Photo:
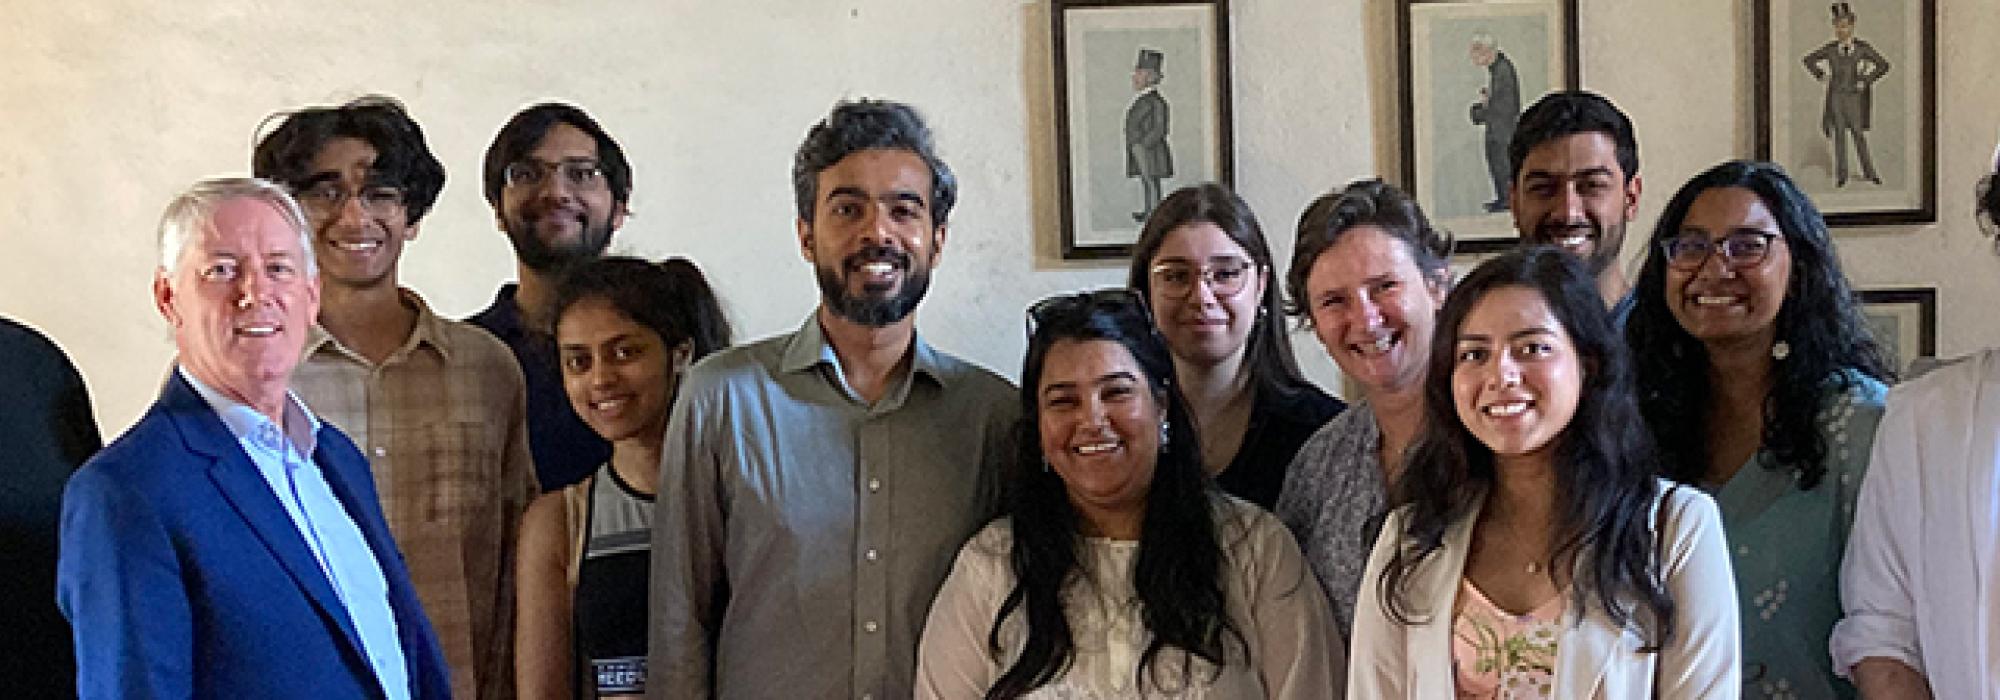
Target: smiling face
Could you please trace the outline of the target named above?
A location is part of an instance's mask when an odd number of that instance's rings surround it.
[[[173,327],[181,365],[198,380],[234,399],[269,413],[278,406],[259,404],[283,393],[317,313],[319,297],[318,280],[308,269],[299,234],[272,203],[248,196],[231,198],[216,204],[207,226],[190,233],[174,270],[159,269],[153,284],[156,306]]]
[[[1452,385],[1455,411],[1468,432],[1494,452],[1498,463],[1524,460],[1548,460],[1556,443],[1575,414],[1583,382],[1583,368],[1571,338],[1537,290],[1513,286],[1493,289],[1473,305],[1455,336]]]
[[[532,150],[518,161],[523,169],[539,173],[538,182],[508,183],[502,190],[498,214],[501,227],[508,234],[520,261],[531,270],[549,271],[577,261],[597,257],[606,249],[614,232],[622,225],[627,210],[617,201],[600,167],[597,141],[586,132],[570,124],[560,122],[552,126]]]
[[[884,148],[856,151],[818,173],[813,220],[796,222],[803,257],[813,264],[825,306],[837,316],[864,326],[881,327],[904,321],[923,298],[945,239],[945,228],[935,225],[931,207],[932,173],[921,157],[909,150]]]
[[[1138,363],[1123,345],[1109,340],[1057,340],[1048,348],[1035,392],[1042,456],[1064,483],[1070,499],[1084,519],[1101,524],[1142,511],[1160,455],[1160,437],[1166,409]]]
[[[669,349],[658,333],[634,321],[602,297],[581,299],[563,311],[555,331],[565,390],[576,413],[599,435],[611,443],[634,438],[658,440],[663,436],[678,376],[675,370],[686,362],[689,345]]]
[[[1247,250],[1212,222],[1196,222],[1180,226],[1166,234],[1148,264],[1149,303],[1154,311],[1156,323],[1176,360],[1204,367],[1238,359],[1244,353],[1269,276],[1268,268],[1258,266]],[[1226,290],[1233,283],[1222,277],[1236,271],[1235,291]]]
[[[1692,201],[1676,235],[1707,237],[1714,245],[1732,234],[1757,233],[1773,235],[1761,262],[1740,267],[1726,263],[1720,250],[1713,253],[1696,269],[1683,269],[1668,265],[1665,271],[1665,302],[1671,314],[1689,334],[1705,343],[1745,341],[1770,345],[1775,338],[1775,320],[1786,298],[1792,257],[1783,232],[1763,200],[1750,190],[1734,186],[1705,190]]]
[[[1418,387],[1423,376],[1435,318],[1445,296],[1442,282],[1424,275],[1412,257],[1408,246],[1372,224],[1361,224],[1350,229],[1315,259],[1305,281],[1308,311],[1318,338],[1341,370],[1371,393],[1402,391]]]
[[[1558,137],[1536,145],[1524,157],[1509,197],[1517,231],[1525,243],[1557,245],[1585,261],[1592,275],[1600,275],[1617,262],[1628,222],[1635,216],[1642,179],[1624,171],[1617,161],[1615,140],[1603,132],[1581,132]]]
[[[371,287],[384,284],[394,286],[396,267],[405,243],[415,237],[418,227],[409,223],[399,190],[391,183],[382,182],[374,167],[379,152],[365,140],[341,136],[327,141],[310,161],[308,181],[300,190],[300,202],[314,233],[313,242],[324,282],[353,287]]]

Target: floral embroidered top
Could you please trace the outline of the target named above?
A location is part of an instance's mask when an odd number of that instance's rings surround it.
[[[1571,598],[1561,593],[1524,614],[1514,614],[1495,605],[1468,578],[1462,580],[1454,611],[1452,652],[1456,697],[1460,700],[1548,700],[1553,689],[1562,615]]]

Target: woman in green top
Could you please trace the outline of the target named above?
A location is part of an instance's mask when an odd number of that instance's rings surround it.
[[[1833,673],[1827,643],[1839,616],[1838,573],[1890,371],[1864,323],[1820,213],[1777,165],[1733,160],[1711,169],[1682,186],[1662,215],[1637,283],[1627,337],[1636,362],[1641,408],[1662,454],[1667,476],[1712,491],[1720,507],[1738,587],[1746,697],[1852,698],[1855,689]]]

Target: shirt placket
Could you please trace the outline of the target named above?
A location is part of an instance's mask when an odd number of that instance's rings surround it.
[[[855,577],[852,621],[856,621],[852,686],[854,697],[869,700],[884,698],[882,685],[888,656],[887,625],[889,502],[891,487],[889,450],[880,422],[888,418],[882,415],[862,415],[857,426],[856,483],[859,487],[853,552]]]

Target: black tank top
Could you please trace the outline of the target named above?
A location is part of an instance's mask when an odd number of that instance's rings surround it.
[[[653,497],[639,493],[621,479],[608,464],[600,468],[591,483],[585,520],[586,543],[581,554],[574,604],[575,657],[582,660],[582,698],[645,692],[648,612],[648,579]]]

